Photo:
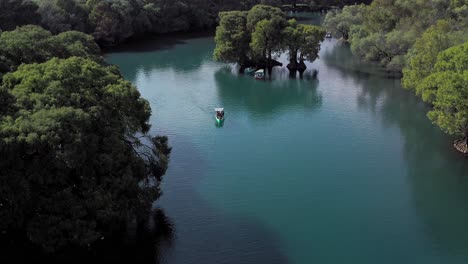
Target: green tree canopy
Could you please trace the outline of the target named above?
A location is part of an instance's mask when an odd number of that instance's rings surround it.
[[[220,18],[220,23],[216,30],[215,42],[217,43],[214,53],[214,58],[219,61],[231,62],[238,63],[242,65],[245,64],[248,59],[249,54],[248,53],[249,49],[250,37],[246,27],[247,19],[247,12],[243,11],[232,11],[228,12],[222,12],[219,14]]]
[[[324,24],[330,30],[342,33],[344,39],[348,35],[353,53],[366,61],[378,62],[390,71],[401,72],[411,55],[407,56],[418,38],[430,27],[436,24],[438,20],[445,20],[449,23],[450,27],[446,33],[448,37],[456,32],[464,32],[466,36],[467,21],[463,16],[468,8],[466,1],[450,0],[429,0],[425,1],[405,0],[374,0],[370,6],[347,6],[341,11],[328,13]]]
[[[403,80],[403,84],[405,88],[415,90],[418,95],[424,94],[424,87],[421,81],[426,77],[433,72],[437,60],[438,54],[442,51],[447,49],[450,47],[463,42],[464,35],[453,31],[448,21],[440,20],[434,25],[427,29],[421,37],[416,42],[412,50],[408,55],[408,64],[403,70],[404,75]],[[433,101],[431,97],[424,97],[429,102]]]
[[[12,66],[16,67],[23,63],[43,62],[52,57],[51,54],[53,48],[48,40],[53,36],[49,31],[45,30],[40,27],[31,25],[27,25],[16,29],[16,30],[4,32],[0,35],[0,53]]]
[[[214,53],[214,58],[219,61],[231,62],[235,62],[239,64],[241,73],[248,66],[255,66],[259,68],[266,68],[271,72],[272,67],[282,65],[274,59],[285,50],[289,51],[291,64],[287,68],[295,72],[298,58],[303,65],[301,68],[302,72],[307,68],[302,61],[307,60],[313,61],[317,58],[321,40],[323,40],[325,33],[320,27],[309,25],[300,25],[294,20],[287,21],[283,12],[279,9],[274,7],[262,5],[257,5],[247,12],[238,11],[220,12],[220,24],[217,28],[215,40],[216,46]]]
[[[1,230],[16,229],[25,230],[26,236],[35,243],[50,251],[71,245],[87,245],[103,236],[112,223],[126,221],[138,216],[142,217],[150,210],[152,202],[160,195],[159,184],[166,169],[170,150],[165,137],[146,137],[150,127],[148,121],[151,112],[148,102],[141,98],[136,88],[121,77],[117,69],[112,66],[103,66],[89,59],[74,57],[65,60],[55,58],[41,64],[22,64],[16,72],[5,75],[0,91],[0,157],[0,203]]]
[[[247,28],[250,32],[254,32],[257,26],[257,23],[263,20],[270,20],[274,18],[278,20],[282,18],[284,19],[285,18],[285,14],[281,11],[281,9],[275,7],[264,5],[257,5],[248,11],[247,20]]]
[[[352,26],[363,22],[363,17],[367,9],[367,6],[360,4],[362,5],[358,5],[346,6],[341,10],[336,11],[334,10],[330,11],[325,18],[323,25],[326,29],[330,31],[335,35],[339,34],[344,38],[342,39],[348,40],[350,32]]]
[[[305,60],[313,61],[318,58],[318,54],[320,49],[320,42],[325,38],[325,32],[323,28],[317,26],[309,25],[299,24],[294,20],[290,20],[288,25],[283,31],[283,42],[284,48],[286,48],[288,52],[290,62],[288,66],[288,69],[292,70],[292,75],[296,74],[294,70],[300,64],[299,68],[303,69],[305,65],[302,65]]]
[[[465,140],[465,151],[468,151],[467,147],[468,139],[468,42],[448,49],[439,54],[435,67],[435,72],[426,77],[423,81],[434,89],[425,89],[423,96],[429,97],[433,97],[434,109],[428,113],[429,118],[445,132],[454,135],[463,136]]]
[[[4,67],[3,72],[15,70],[20,64],[27,63],[44,62],[54,57],[65,58],[73,56],[78,56],[87,57],[102,62],[99,48],[92,37],[83,33],[75,31],[65,32],[58,35],[54,36],[48,31],[40,27],[32,25],[18,27],[18,28],[12,31],[3,32],[0,36],[0,65],[2,59],[7,67]],[[0,66],[0,74],[2,69]]]
[[[299,45],[300,61],[307,60],[312,62],[318,58],[318,54],[320,50],[320,42],[325,38],[325,32],[323,28],[317,26],[311,25],[306,25],[302,24],[298,25],[298,29],[302,38],[301,45]]]
[[[283,43],[282,36],[282,32],[288,22],[282,17],[278,16],[274,16],[270,19],[263,19],[256,23],[255,29],[252,34],[252,39],[250,45],[254,57],[261,59],[267,58],[269,60],[273,59],[273,53],[279,53],[282,49]]]

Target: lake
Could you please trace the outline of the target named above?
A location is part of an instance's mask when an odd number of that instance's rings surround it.
[[[468,263],[468,161],[451,147],[452,138],[445,135],[427,119],[426,114],[429,108],[410,92],[401,88],[400,80],[389,76],[375,66],[362,63],[353,57],[348,47],[333,39],[323,42],[319,59],[308,66],[304,79],[289,79],[287,69],[275,68],[271,79],[257,81],[250,75],[238,75],[234,66],[213,61],[212,54],[215,45],[212,34],[197,36],[170,36],[126,45],[105,55],[108,62],[119,66],[125,78],[134,83],[152,106],[152,134],[168,135],[173,149],[170,167],[164,179],[163,196],[154,205],[161,208],[172,224],[174,233],[171,242],[154,245],[161,248],[153,262],[173,264],[202,263],[290,263],[294,264],[325,263],[404,263],[445,264]],[[224,126],[215,126],[214,107],[224,107],[226,114]],[[316,79],[312,77],[311,70],[319,71]],[[283,55],[280,60],[285,63],[287,58]]]

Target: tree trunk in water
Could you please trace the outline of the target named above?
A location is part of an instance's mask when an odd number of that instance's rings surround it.
[[[290,78],[296,78],[297,74],[297,70],[295,69],[289,69],[289,74]]]
[[[307,68],[307,67],[304,62],[302,58],[301,59],[297,67],[297,69],[299,72],[300,78],[304,77],[303,76],[303,74]]]
[[[241,66],[240,64],[239,73],[240,74],[244,74],[245,72],[246,66],[242,64]]]
[[[287,67],[289,71],[289,75],[291,78],[295,78],[297,74],[297,61],[293,60],[290,60],[290,62],[287,66]]]
[[[290,78],[295,78],[297,74],[297,50],[291,50],[290,52],[291,56],[289,64],[287,65],[288,71],[289,69],[289,74]]]

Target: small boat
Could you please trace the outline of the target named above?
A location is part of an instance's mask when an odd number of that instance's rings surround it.
[[[332,34],[329,32],[328,32],[325,37],[328,38],[332,38]]]
[[[261,69],[256,71],[254,76],[256,80],[257,79],[263,79],[265,78],[265,74],[264,69]]]
[[[218,124],[224,121],[224,108],[215,108],[215,113],[216,111],[215,118]]]

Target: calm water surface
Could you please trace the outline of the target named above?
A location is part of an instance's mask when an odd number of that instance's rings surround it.
[[[139,43],[106,55],[108,62],[119,65],[126,78],[137,85],[143,96],[151,102],[153,132],[168,135],[173,149],[171,164],[163,185],[164,195],[154,206],[162,207],[175,226],[174,240],[159,259],[161,263],[288,263],[298,264],[319,263],[425,263],[468,263],[468,161],[451,149],[451,140],[430,123],[425,116],[427,108],[420,100],[401,88],[399,80],[388,77],[373,66],[363,64],[352,58],[348,48],[332,40],[323,42],[320,58],[307,68],[319,70],[318,78],[288,79],[286,70],[275,69],[272,80],[255,81],[252,76],[237,76],[231,65],[213,62],[212,55],[214,44],[213,37],[174,37]],[[214,107],[225,107],[227,116],[223,127],[215,126]]]

